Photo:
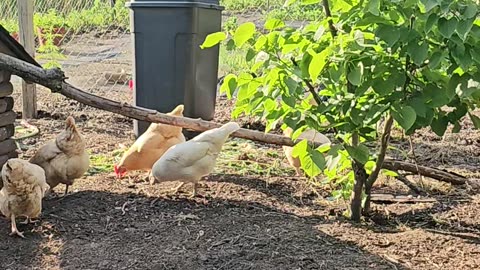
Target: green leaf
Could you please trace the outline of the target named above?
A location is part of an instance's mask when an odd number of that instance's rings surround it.
[[[360,144],[359,146],[355,147],[347,145],[345,145],[345,148],[350,156],[355,160],[363,164],[367,163],[369,159],[369,149],[364,145]]]
[[[326,58],[329,53],[330,52],[326,49],[321,52],[313,55],[308,67],[308,71],[310,78],[314,83],[323,70],[326,64],[327,60]]]
[[[235,41],[236,46],[240,47],[241,46],[251,38],[252,38],[256,30],[255,24],[251,22],[246,22],[239,26],[235,32],[233,37],[234,43]]]
[[[392,26],[388,25],[379,25],[376,31],[375,30],[375,35],[384,41],[390,46],[388,47],[393,47],[395,44],[399,39],[400,38],[398,29]]]
[[[321,1],[319,0],[301,0],[301,4],[304,5],[308,5],[317,4]]]
[[[425,13],[427,13],[429,12],[434,8],[440,5],[439,1],[437,0],[423,0],[421,1],[422,3],[425,7]]]
[[[229,74],[225,76],[222,84],[220,88],[220,92],[223,93],[224,91],[227,95],[228,99],[231,99],[236,89],[237,85],[237,77],[233,74]]]
[[[440,51],[438,51],[433,53],[429,60],[428,66],[432,69],[436,69],[439,65],[444,57],[444,53]]]
[[[434,13],[430,14],[425,24],[424,32],[427,33],[429,33],[431,30],[433,26],[433,25],[437,24],[437,23],[439,19],[438,15]]]
[[[217,32],[215,33],[214,33],[207,35],[204,41],[200,46],[201,49],[209,48],[214,46],[226,39],[226,34],[222,32]]]
[[[280,20],[275,18],[271,18],[266,21],[264,25],[265,29],[269,30],[273,30],[277,29],[282,28],[285,26],[284,22]]]
[[[450,38],[455,31],[458,23],[458,20],[454,17],[453,17],[449,19],[444,18],[440,18],[438,21],[438,28],[439,30],[441,35],[446,38]]]
[[[447,128],[448,124],[448,117],[439,115],[437,118],[434,118],[431,124],[431,128],[434,133],[439,136],[443,136]]]
[[[411,106],[415,111],[418,116],[422,117],[426,117],[426,114],[427,108],[425,105],[426,102],[425,101],[423,98],[417,97],[418,98],[414,98],[408,101],[409,106]]]
[[[405,106],[396,111],[392,111],[392,115],[396,122],[405,130],[407,130],[411,128],[415,122],[417,115],[414,109],[410,106]]]
[[[367,6],[367,10],[371,13],[376,16],[379,16],[380,14],[380,0],[369,0]]]
[[[476,129],[480,129],[480,118],[473,114],[469,112],[468,114],[473,124]]]
[[[468,19],[473,18],[477,15],[478,10],[477,6],[478,4],[471,2],[465,7],[464,13],[462,14],[464,18]]]
[[[307,150],[308,144],[307,140],[302,140],[293,147],[292,152],[292,157],[296,158],[306,154]]]
[[[347,76],[349,82],[353,85],[357,86],[361,84],[361,82],[364,70],[363,69],[363,64],[364,63],[360,62],[352,69],[351,69]]]
[[[256,54],[256,52],[251,48],[249,48],[246,55],[246,58],[245,58],[247,62],[248,62],[255,58]]]
[[[421,65],[426,59],[428,55],[428,46],[427,42],[423,41],[418,44],[415,41],[411,42],[407,45],[407,50],[413,61],[417,66]]]
[[[469,33],[473,25],[475,18],[470,18],[472,19],[463,20],[459,21],[456,28],[456,31],[462,40],[465,40]]]
[[[382,96],[385,96],[393,92],[395,88],[395,85],[389,80],[388,79],[386,80],[382,78],[376,78],[378,79],[374,80],[372,87],[375,92]]]

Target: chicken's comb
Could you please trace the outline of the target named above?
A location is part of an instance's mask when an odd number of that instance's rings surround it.
[[[119,170],[117,165],[114,165],[114,170],[115,174],[117,174],[118,176]]]

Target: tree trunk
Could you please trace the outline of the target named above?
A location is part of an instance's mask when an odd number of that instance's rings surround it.
[[[353,161],[352,166],[354,173],[355,180],[352,194],[351,199],[351,219],[355,222],[360,222],[362,211],[362,196],[363,188],[366,182],[368,176],[365,170],[364,165],[356,161]]]

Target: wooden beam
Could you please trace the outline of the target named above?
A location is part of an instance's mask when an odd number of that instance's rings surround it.
[[[34,58],[35,51],[34,28],[33,22],[34,2],[33,0],[17,0],[17,4],[19,20],[19,32],[20,42],[28,53]],[[24,119],[29,119],[37,117],[36,90],[36,85],[33,83],[28,83],[23,79],[22,86],[22,96],[23,104],[22,115]]]
[[[15,128],[13,124],[8,125],[3,127],[0,127],[0,141],[4,141],[4,140],[9,138],[13,136],[15,132]]]
[[[9,112],[1,113],[0,116],[0,127],[6,126],[14,123],[17,115],[14,111],[7,111]]]
[[[8,81],[4,82],[1,82],[0,85],[0,98],[2,98],[11,95],[13,92],[13,85]]]
[[[0,98],[0,113],[5,113],[3,112],[9,111],[13,109],[14,103],[13,97],[6,97],[4,98]]]
[[[0,142],[0,156],[15,151],[17,148],[15,141],[16,140],[11,139],[7,139],[7,140]]]

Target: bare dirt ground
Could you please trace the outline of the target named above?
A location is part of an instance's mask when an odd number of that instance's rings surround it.
[[[352,224],[342,216],[347,204],[328,200],[329,193],[321,188],[310,186],[305,179],[296,178],[286,164],[281,148],[252,143],[248,151],[241,140],[231,145],[230,153],[216,171],[200,189],[198,198],[189,199],[189,186],[173,197],[170,190],[177,183],[165,183],[152,186],[139,180],[143,175],[131,173],[131,179],[116,180],[110,167],[123,146],[133,143],[132,120],[88,107],[40,88],[39,93],[40,119],[30,122],[40,128],[40,134],[22,141],[20,157],[29,158],[41,144],[50,139],[62,128],[63,122],[68,115],[73,115],[85,137],[93,159],[92,168],[84,178],[78,180],[70,189],[72,193],[61,201],[53,195],[45,198],[42,220],[36,225],[20,225],[19,229],[25,231],[26,240],[8,236],[10,222],[0,218],[0,269],[298,269],[480,269],[480,199],[475,185],[480,177],[480,133],[475,131],[467,120],[461,134],[448,133],[444,140],[424,130],[413,137],[415,153],[419,164],[449,169],[473,178],[466,187],[455,187],[426,180],[422,186],[438,203],[375,205],[376,215],[359,225]],[[101,72],[76,72],[76,67],[67,65],[66,70],[71,82],[95,94],[130,103],[132,98],[127,86],[115,86],[99,83],[103,76]],[[409,190],[391,179],[381,179],[375,189],[378,193],[409,194]],[[215,122],[228,122],[233,102],[218,98]],[[405,151],[409,150],[409,142],[396,135],[395,146]],[[249,119],[241,119],[243,125],[261,130],[261,125]],[[99,62],[84,62],[81,70],[88,70],[110,59]],[[119,62],[113,68],[124,65],[129,71],[128,61]],[[115,59],[128,59],[129,55],[122,53]],[[244,162],[236,169],[229,165],[239,163]],[[15,97],[19,97],[20,88],[16,87]],[[20,98],[15,110],[21,111]],[[238,158],[247,151],[249,158]],[[55,192],[64,192],[61,186]],[[269,166],[277,169],[268,171]]]

